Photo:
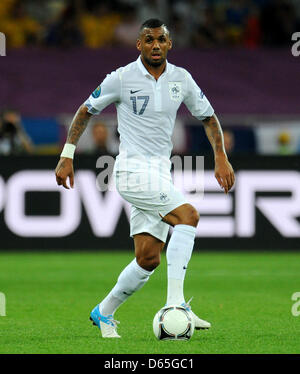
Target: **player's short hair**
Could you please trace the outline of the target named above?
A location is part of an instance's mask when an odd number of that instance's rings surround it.
[[[147,28],[157,28],[163,26],[166,30],[169,35],[169,31],[168,28],[162,20],[154,18],[150,18],[152,19],[149,19],[144,22],[143,23],[140,28],[140,33],[139,31],[140,35],[144,29]]]

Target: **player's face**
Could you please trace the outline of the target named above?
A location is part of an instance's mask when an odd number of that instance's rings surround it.
[[[169,37],[169,34],[165,27],[162,26],[157,28],[145,28],[142,32],[139,39],[137,41],[137,48],[141,53],[142,58],[149,66],[156,67],[160,66],[165,63],[167,56],[168,51],[172,48],[172,43]]]

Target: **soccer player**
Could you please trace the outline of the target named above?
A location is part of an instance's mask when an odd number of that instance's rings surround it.
[[[119,306],[146,283],[160,262],[160,254],[164,246],[170,225],[174,228],[166,250],[168,283],[166,305],[181,304],[191,311],[197,329],[210,329],[210,323],[197,317],[191,310],[190,305],[185,301],[183,289],[186,270],[192,253],[199,216],[197,211],[173,185],[170,172],[171,165],[170,158],[172,146],[171,138],[177,111],[182,102],[186,105],[192,115],[203,122],[207,136],[212,146],[215,160],[215,178],[227,194],[235,182],[234,172],[225,152],[222,129],[211,105],[188,71],[167,62],[167,53],[172,47],[169,31],[162,21],[155,19],[149,19],[142,24],[136,45],[140,55],[137,60],[107,75],[101,84],[79,108],[70,126],[66,143],[55,171],[57,183],[68,189],[67,178],[72,189],[74,184],[73,157],[78,140],[85,129],[91,116],[99,113],[112,102],[116,105],[120,140],[119,154],[114,165],[114,179],[118,190],[122,197],[131,204],[130,235],[134,239],[135,257],[124,269],[119,276],[115,285],[107,295],[91,312],[90,319],[100,328],[103,338],[118,338],[117,325],[114,314]]]

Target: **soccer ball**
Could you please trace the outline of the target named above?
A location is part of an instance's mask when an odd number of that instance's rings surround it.
[[[190,312],[182,306],[176,305],[170,305],[164,307],[157,312],[154,317],[153,322],[153,330],[154,334],[158,340],[189,340],[192,336],[194,332],[194,322]]]

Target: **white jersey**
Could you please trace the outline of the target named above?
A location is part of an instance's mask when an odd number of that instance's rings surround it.
[[[88,108],[88,112],[92,114],[98,114],[110,104],[114,103],[117,109],[118,129],[120,136],[120,158],[124,153],[131,157],[137,156],[150,157],[170,157],[173,145],[171,140],[177,112],[182,102],[186,105],[192,115],[200,120],[213,115],[214,111],[205,95],[195,82],[190,73],[183,69],[167,62],[165,71],[157,80],[147,71],[139,56],[137,60],[107,75],[101,84],[84,103]]]

